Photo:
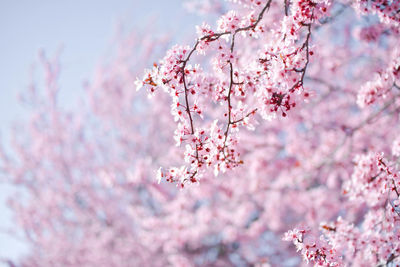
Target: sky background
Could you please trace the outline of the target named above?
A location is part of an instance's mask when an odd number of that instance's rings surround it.
[[[61,61],[61,75],[59,81],[61,88],[60,97],[63,104],[73,106],[74,102],[82,92],[82,83],[90,78],[95,68],[107,54],[118,25],[122,25],[128,29],[143,29],[150,20],[154,26],[155,32],[160,33],[170,32],[174,36],[181,36],[194,31],[194,26],[200,22],[200,18],[185,11],[182,4],[183,0],[118,0],[114,1],[106,0],[0,0],[0,138],[5,145],[9,137],[9,129],[14,121],[23,120],[29,113],[18,103],[17,94],[27,89],[30,81],[30,70],[33,64],[38,62],[38,53],[41,49],[51,58],[62,46]],[[11,237],[3,231],[13,225],[12,216],[5,203],[7,196],[14,190],[9,186],[5,184],[0,184],[0,257],[10,257],[15,259],[29,248],[23,243]]]

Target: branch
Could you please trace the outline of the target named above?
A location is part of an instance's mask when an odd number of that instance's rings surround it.
[[[204,41],[210,42],[218,40],[222,36],[232,34],[231,48],[230,46],[231,53],[233,53],[235,42],[235,38],[236,34],[243,31],[254,30],[259,23],[262,19],[266,10],[268,10],[271,4],[272,0],[269,0],[263,8],[259,14],[257,19],[254,23],[244,27],[236,29],[234,32],[227,32],[215,33],[204,36],[197,40],[195,44],[191,50],[185,60],[182,61],[182,66],[181,70],[184,89],[185,103],[185,110],[188,115],[191,129],[192,136],[195,132],[193,118],[191,114],[188,94],[189,90],[187,86],[186,76],[185,69],[187,64],[195,51],[196,51],[200,41]],[[228,121],[227,126],[225,131],[225,135],[224,144],[222,150],[225,151],[229,130],[231,125],[240,121],[254,113],[257,109],[254,110],[241,119],[233,122],[231,118],[231,111],[232,107],[231,102],[231,95],[233,86],[235,83],[233,80],[233,65],[231,61],[229,62],[230,70],[230,81],[228,94],[227,98],[228,106]],[[197,145],[196,148],[196,160],[199,161],[198,154]],[[191,175],[192,179],[197,172],[196,171]]]

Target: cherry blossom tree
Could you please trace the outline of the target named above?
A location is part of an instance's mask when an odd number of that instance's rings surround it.
[[[31,253],[16,263],[3,259],[11,265],[30,266],[383,266],[400,265],[400,123],[400,1],[290,0],[234,0],[226,1],[186,1],[188,9],[201,13],[213,13],[219,19],[196,26],[197,37],[192,44],[167,46],[165,39],[132,33],[119,43],[113,60],[98,69],[92,82],[87,85],[82,100],[83,109],[71,111],[62,108],[57,99],[59,67],[58,61],[41,56],[47,80],[43,89],[33,86],[23,99],[33,109],[31,120],[15,130],[12,142],[13,152],[1,152],[1,168],[4,178],[22,190],[9,201],[26,240],[32,245]]]

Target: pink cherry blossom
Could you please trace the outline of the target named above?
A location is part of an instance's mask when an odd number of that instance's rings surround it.
[[[184,4],[198,14],[210,13],[217,18],[198,25],[193,31],[194,40],[172,45],[150,32],[132,33],[119,41],[113,59],[97,69],[82,95],[80,109],[67,110],[60,105],[58,78],[62,70],[59,60],[41,56],[45,82],[34,83],[21,99],[30,109],[29,120],[19,122],[12,132],[12,140],[0,152],[0,168],[3,180],[19,189],[8,202],[13,211],[16,227],[32,249],[17,261],[2,259],[11,266],[396,266],[400,264],[400,115],[400,60],[399,1],[295,0],[258,0],[202,1],[190,0]]]

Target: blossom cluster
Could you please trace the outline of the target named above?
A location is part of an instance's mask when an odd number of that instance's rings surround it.
[[[275,25],[269,29],[263,20],[273,3],[269,1],[252,1],[248,3],[240,2],[251,13],[247,17],[230,10],[217,21],[217,27],[215,31],[207,24],[197,27],[198,39],[193,47],[183,46],[175,46],[169,50],[161,62],[145,73],[143,80],[137,80],[137,87],[146,86],[151,93],[162,87],[172,98],[171,112],[178,124],[174,136],[178,146],[185,142],[184,158],[189,167],[179,167],[179,173],[176,168],[160,172],[160,177],[168,177],[167,181],[178,182],[182,188],[186,182],[197,182],[206,169],[211,166],[215,174],[240,165],[242,161],[236,147],[238,141],[236,132],[244,126],[252,127],[248,121],[258,113],[267,121],[279,116],[286,117],[289,112],[296,107],[296,103],[308,98],[310,94],[304,87],[304,79],[307,68],[313,54],[310,43],[313,24],[325,15],[330,5],[329,1],[294,1],[287,9],[287,15],[281,18],[282,25]],[[271,37],[271,31],[273,37],[270,42],[257,48],[252,58],[245,58],[234,47],[240,42],[254,43],[254,38],[261,39]],[[216,106],[220,105],[226,107],[223,113],[225,120],[205,118],[203,105],[208,93]],[[200,55],[210,55],[214,72],[207,72],[198,64],[192,65],[191,60],[196,51]]]
[[[361,87],[358,93],[357,98],[357,103],[360,107],[364,107],[373,103],[378,99],[384,98],[383,99],[391,97],[393,93],[393,89],[399,90],[400,78],[400,55],[399,50],[396,49],[392,55],[393,59],[387,69],[376,73],[373,80],[369,81]]]
[[[284,238],[285,241],[292,241],[307,263],[311,262],[315,264],[315,266],[342,266],[340,258],[336,250],[321,237],[320,239],[314,237],[306,230],[293,229],[285,233]]]

